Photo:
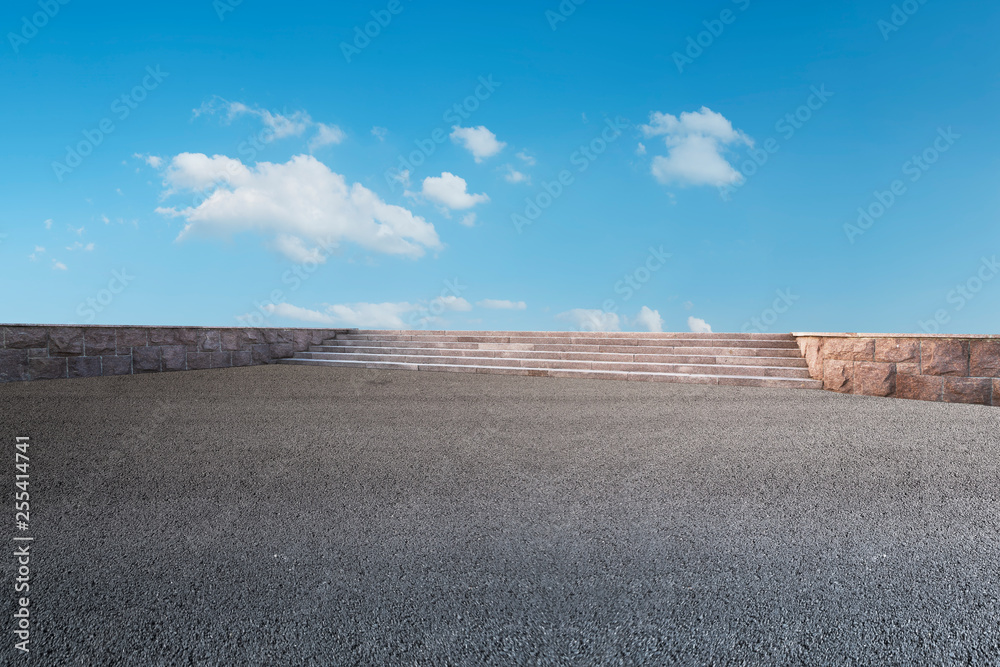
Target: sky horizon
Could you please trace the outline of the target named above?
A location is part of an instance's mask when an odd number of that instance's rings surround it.
[[[351,327],[461,330],[1000,333],[1000,190],[992,184],[1000,166],[1000,140],[994,126],[1000,94],[1000,6],[984,2],[763,3],[741,0],[626,7],[574,0],[480,6],[449,2],[429,6],[400,0],[277,7],[237,0],[186,0],[156,9],[113,1],[96,6],[64,0],[14,1],[0,9],[7,137],[0,190],[0,258],[4,323]]]

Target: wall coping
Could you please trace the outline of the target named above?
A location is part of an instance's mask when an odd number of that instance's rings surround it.
[[[348,332],[357,332],[358,328],[336,327],[298,326],[286,327],[261,327],[246,325],[224,326],[201,326],[179,325],[143,325],[121,324],[49,324],[27,323],[0,323],[0,327],[54,327],[63,328],[97,328],[104,329],[117,328],[140,329],[203,329],[207,330],[230,329],[272,329],[279,330],[312,329],[329,331]]]
[[[926,334],[904,333],[823,333],[798,332],[792,332],[791,335],[797,338],[804,337],[835,338],[900,338],[953,339],[969,340],[996,339],[1000,339],[1000,334],[975,335],[971,334]]]

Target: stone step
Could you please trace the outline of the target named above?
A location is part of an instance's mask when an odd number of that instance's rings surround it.
[[[462,364],[434,364],[376,361],[352,361],[321,359],[291,358],[278,361],[283,364],[357,368],[412,370],[518,375],[548,377],[594,379],[609,379],[716,385],[821,389],[823,385],[819,380],[751,375],[746,376],[655,372],[560,369],[528,367],[482,366]]]
[[[481,350],[512,350],[562,352],[620,353],[631,354],[641,353],[648,354],[677,354],[703,356],[765,356],[801,358],[801,354],[798,348],[770,348],[719,346],[697,347],[699,346],[619,345],[516,343],[487,343],[367,340],[350,340],[338,338],[323,341],[323,347],[394,347]]]
[[[547,332],[539,331],[467,331],[425,330],[361,330],[350,331],[350,335],[431,337],[440,336],[481,336],[524,337],[553,336],[582,338],[586,337],[603,338],[607,337],[622,338],[640,338],[661,339],[684,338],[759,340],[795,341],[794,336],[788,333],[727,333],[723,332],[699,334],[687,332],[610,332],[560,331]]]
[[[800,357],[767,357],[724,355],[677,355],[587,352],[563,352],[524,350],[503,350],[405,347],[321,346],[311,346],[309,352],[343,355],[368,354],[373,355],[395,355],[437,357],[470,357],[534,359],[603,362],[631,362],[685,364],[723,364],[749,366],[768,366],[792,368],[807,368],[807,362]]]
[[[602,336],[544,335],[509,336],[505,335],[484,335],[468,336],[459,334],[426,336],[420,335],[406,335],[346,334],[337,337],[337,340],[378,341],[463,342],[505,344],[518,343],[541,344],[574,344],[636,346],[648,345],[693,346],[705,346],[707,342],[714,346],[777,348],[798,349],[795,339],[775,340],[755,340],[739,338],[718,338],[692,337],[691,333],[684,337],[670,338],[624,337],[608,334]]]
[[[705,364],[672,364],[656,363],[564,360],[480,357],[429,357],[425,355],[402,355],[302,352],[295,356],[301,359],[344,361],[407,363],[414,364],[460,365],[557,369],[646,372],[676,374],[779,377],[809,379],[809,373],[807,368]]]

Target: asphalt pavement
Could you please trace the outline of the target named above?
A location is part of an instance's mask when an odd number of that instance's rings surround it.
[[[1000,410],[809,391],[444,373],[269,366],[0,385],[0,435],[7,467],[8,554],[17,536],[31,535],[30,654],[15,650],[16,556],[1,557],[6,664],[97,665],[791,664],[828,665],[998,664],[1000,654]],[[30,436],[30,529],[14,529],[15,437]]]

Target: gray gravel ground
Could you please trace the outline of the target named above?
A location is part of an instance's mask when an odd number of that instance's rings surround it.
[[[1000,409],[785,390],[436,373],[271,366],[237,369],[0,385],[0,433],[12,480],[14,436],[31,436],[32,652],[26,661],[15,653],[9,627],[1,654],[12,664],[872,664],[996,664],[1000,659],[1000,473]],[[14,558],[4,558],[4,623],[12,627]],[[13,481],[7,481],[10,518],[13,523]]]

